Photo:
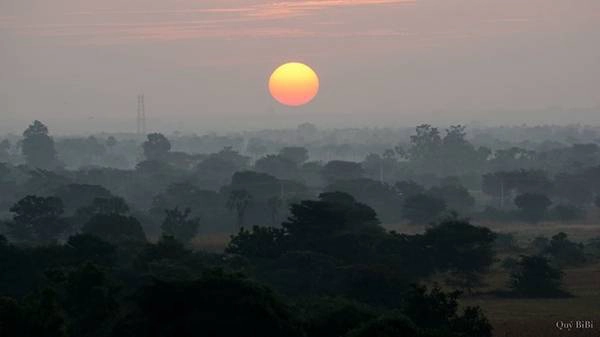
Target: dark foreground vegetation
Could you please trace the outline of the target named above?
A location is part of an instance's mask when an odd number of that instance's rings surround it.
[[[284,135],[275,131],[239,136],[176,137],[181,151],[174,151],[170,140],[160,133],[150,134],[141,144],[132,138],[113,136],[54,140],[43,123],[36,121],[19,137],[0,143],[0,336],[251,336],[364,337],[429,336],[492,337],[491,319],[476,305],[464,305],[462,299],[477,296],[504,299],[570,298],[574,295],[564,286],[564,274],[572,268],[595,265],[600,255],[600,239],[574,240],[562,231],[525,240],[519,234],[489,229],[499,225],[595,224],[600,197],[600,150],[594,130],[554,129],[549,139],[518,144],[479,135],[468,140],[464,126],[449,127],[443,135],[431,125],[420,125],[412,135],[381,130],[367,136],[360,129],[328,133],[306,124]],[[222,250],[208,251],[197,246],[196,239],[216,233],[232,234]],[[498,271],[506,275],[507,283],[491,290],[485,280]],[[342,143],[349,132],[355,139],[368,138],[362,145]],[[217,152],[201,153],[193,150],[222,146]],[[544,130],[528,131],[532,138],[545,136]],[[349,160],[358,153],[368,153],[362,161]],[[411,233],[397,230],[399,225],[415,228]],[[519,129],[503,130],[514,139]],[[396,135],[401,140],[385,143]]]

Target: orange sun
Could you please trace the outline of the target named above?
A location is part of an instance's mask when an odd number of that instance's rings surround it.
[[[305,64],[295,62],[291,62],[282,65],[275,70],[272,74],[269,81],[269,90],[274,99],[283,104],[289,106],[300,106],[308,103],[317,95],[319,88],[319,79],[315,71]]]

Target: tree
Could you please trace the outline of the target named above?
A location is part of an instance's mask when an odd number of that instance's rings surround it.
[[[131,243],[141,243],[146,242],[146,237],[142,227],[138,220],[136,218],[115,213],[107,214],[99,213],[91,217],[87,223],[83,226],[82,231],[84,234],[88,234],[96,236],[105,241],[118,246],[121,245]]]
[[[444,292],[436,285],[430,290],[423,286],[413,286],[406,296],[404,307],[404,312],[416,325],[424,330],[431,332],[433,336],[453,336],[476,337],[491,337],[492,333],[492,326],[478,307],[466,307],[461,314],[459,311],[458,299],[461,293],[456,291],[449,293]]]
[[[147,160],[154,160],[158,161],[165,160],[168,154],[171,149],[171,145],[169,141],[163,134],[159,133],[152,133],[147,135],[147,140],[143,143],[143,147],[144,155]]]
[[[480,279],[479,275],[492,265],[495,259],[494,247],[493,246],[496,236],[492,231],[487,228],[474,226],[470,224],[468,220],[452,217],[444,220],[434,227],[427,229],[423,237],[423,244],[430,248],[434,264],[439,271],[449,271],[453,273],[460,285],[470,291],[474,286],[479,284]]]
[[[200,226],[200,218],[196,217],[190,218],[191,209],[187,208],[183,211],[179,210],[176,206],[174,209],[169,209],[165,210],[166,216],[161,226],[164,235],[171,236],[177,240],[184,243],[189,243],[197,233]]]
[[[107,273],[97,266],[89,262],[83,264],[66,275],[64,287],[65,289],[65,308],[69,315],[69,331],[72,336],[106,337],[110,336],[112,326],[111,321],[117,316],[118,310],[118,304],[117,299],[118,289]]]
[[[252,200],[252,196],[245,190],[234,190],[231,191],[227,200],[226,205],[227,209],[236,213],[237,221],[237,225],[238,229],[242,229],[244,222],[244,218],[246,211]]]
[[[10,157],[9,151],[11,147],[11,144],[9,140],[8,139],[4,139],[4,140],[0,142],[0,162],[8,162]]]
[[[446,203],[442,199],[425,194],[417,194],[405,199],[402,208],[403,217],[407,219],[414,224],[426,224],[434,220],[442,214],[446,208]]]
[[[80,215],[90,217],[94,215],[103,214],[107,215],[114,214],[123,215],[129,213],[129,207],[123,198],[119,197],[110,197],[106,198],[95,198],[90,205],[78,209],[77,213]]]
[[[22,152],[25,157],[27,164],[33,167],[45,169],[52,169],[58,166],[58,161],[56,156],[56,152],[53,139],[48,136],[48,129],[44,124],[37,120],[35,120],[23,133],[24,138],[21,146]]]
[[[313,299],[304,300],[299,303],[299,308],[307,336],[316,337],[347,336],[348,332],[359,327],[377,317],[376,310],[365,304],[347,299],[338,297],[321,297]]]
[[[548,245],[543,252],[550,255],[553,261],[560,266],[576,266],[585,263],[586,259],[584,252],[584,248],[583,244],[574,242],[569,240],[567,234],[560,232],[552,237]]]
[[[411,146],[406,153],[399,152],[412,161],[427,160],[431,160],[437,155],[442,144],[442,139],[438,129],[428,124],[423,124],[416,127],[416,133],[417,134],[410,136]]]
[[[207,336],[256,337],[298,337],[302,335],[299,326],[293,317],[289,307],[276,296],[270,289],[239,277],[210,271],[203,274],[202,278],[188,282],[166,282],[156,281],[152,284],[144,287],[137,298],[137,316],[125,317],[117,329],[116,337],[132,336],[133,331],[140,337],[194,337],[200,334]]]
[[[449,209],[456,211],[462,214],[468,213],[472,209],[475,204],[475,200],[473,197],[465,187],[459,184],[445,184],[438,187],[434,187],[429,190],[429,194],[443,199]]]
[[[563,296],[566,294],[562,289],[561,283],[563,274],[562,271],[551,266],[546,258],[539,256],[522,256],[516,269],[511,275],[511,279],[510,286],[515,294],[524,297],[548,297]]]
[[[345,161],[338,160],[334,160],[329,162],[322,168],[321,173],[327,182],[332,183],[338,180],[348,180],[359,179],[363,177],[364,171],[360,163]]]
[[[378,216],[383,222],[390,223],[401,221],[401,215],[397,208],[403,200],[399,193],[390,186],[381,182],[365,178],[354,180],[339,180],[325,187],[324,191],[331,192],[337,191],[347,193],[353,196],[358,201],[368,205],[376,211]]]
[[[65,317],[63,316],[62,309],[59,303],[56,292],[49,289],[44,289],[27,297],[20,302],[7,297],[0,297],[0,335],[10,337],[36,337],[40,336],[49,337],[66,337]]]
[[[251,231],[241,228],[237,235],[232,235],[230,242],[226,249],[226,253],[237,254],[247,257],[256,258],[275,258],[280,256],[286,249],[284,240],[286,234],[284,229],[268,227],[264,227],[254,226]]]
[[[106,139],[105,143],[109,150],[112,151],[112,150],[118,143],[118,142],[114,136],[110,136]]]
[[[108,242],[102,240],[96,236],[87,234],[78,234],[70,237],[65,245],[68,249],[72,251],[72,255],[76,258],[78,264],[88,261],[100,266],[111,267],[116,263],[117,258],[116,247]]]
[[[309,159],[308,150],[303,147],[285,147],[280,150],[279,155],[280,156],[292,162],[297,166],[298,166],[305,162]]]
[[[280,217],[280,212],[284,205],[282,198],[277,196],[272,196],[274,197],[270,197],[267,201],[267,207],[271,217],[271,224],[274,226],[278,224]]]
[[[55,242],[62,234],[66,232],[69,226],[61,216],[63,213],[63,208],[62,201],[55,197],[40,197],[31,195],[23,198],[9,209],[13,214],[13,221],[8,223],[9,235],[18,240],[33,242],[46,243]]]
[[[519,208],[524,219],[535,223],[541,220],[545,215],[549,206],[551,205],[551,201],[547,196],[539,194],[526,193],[517,196],[514,201],[515,205]]]
[[[259,172],[263,172],[278,178],[287,179],[295,178],[297,176],[298,166],[296,163],[287,158],[280,155],[268,155],[259,159],[255,163],[255,169]]]
[[[70,184],[59,187],[54,193],[55,196],[61,199],[65,207],[66,212],[69,214],[82,207],[88,206],[93,203],[95,199],[100,198],[108,199],[112,197],[111,192],[102,186],[98,185],[80,184]]]
[[[425,193],[425,187],[411,180],[406,181],[399,181],[394,185],[394,189],[399,195],[405,199],[416,195]]]
[[[357,202],[351,195],[340,192],[327,192],[319,195],[319,200],[304,200],[296,204],[292,204],[290,210],[291,215],[282,225],[288,235],[289,249],[294,250],[307,250],[325,254],[350,261],[355,261],[367,259],[373,254],[369,248],[371,243],[375,238],[384,233],[384,229],[379,225],[379,220],[374,210],[367,205]]]

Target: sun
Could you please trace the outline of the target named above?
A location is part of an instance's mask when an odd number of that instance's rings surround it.
[[[319,91],[319,79],[315,71],[310,67],[305,64],[296,62],[291,62],[279,66],[272,74],[269,80],[269,90],[273,98],[282,104],[295,107],[304,105],[312,101]]]

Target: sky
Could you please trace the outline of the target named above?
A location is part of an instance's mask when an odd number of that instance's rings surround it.
[[[237,0],[0,0],[0,132],[21,132],[34,118],[44,121],[55,134],[135,131],[136,98],[139,93],[145,94],[148,129],[159,131],[203,132],[292,127],[305,121],[325,127],[408,126],[424,122],[445,125],[453,123],[510,124],[561,124],[580,123],[600,125],[600,0],[591,0]],[[283,107],[270,97],[267,87],[268,77],[278,65],[290,61],[304,62],[314,68],[321,80],[320,92],[312,103],[298,108]]]

